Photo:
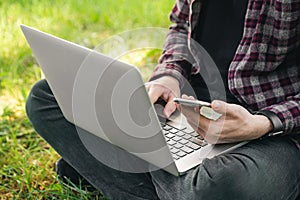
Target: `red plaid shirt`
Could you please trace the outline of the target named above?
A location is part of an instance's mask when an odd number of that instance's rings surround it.
[[[237,50],[234,58],[229,68],[228,79],[229,88],[231,92],[240,102],[240,103],[251,111],[264,110],[270,110],[277,114],[283,124],[285,133],[300,133],[300,0],[249,0],[248,6],[245,19],[243,36]],[[156,68],[153,73],[151,79],[166,75],[170,75],[178,79],[182,85],[183,78],[199,72],[201,68],[197,64],[192,63],[193,68],[189,70],[187,65],[183,64],[186,61],[192,62],[190,58],[193,54],[190,45],[201,10],[201,0],[177,0],[170,15],[170,19],[174,23],[170,28],[166,41],[163,53]]]

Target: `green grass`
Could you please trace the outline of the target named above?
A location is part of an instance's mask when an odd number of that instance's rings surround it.
[[[19,24],[25,24],[74,42],[92,48],[96,46],[112,35],[125,31],[143,27],[161,27],[165,28],[169,27],[168,14],[175,0],[166,0],[162,1],[154,0],[78,0],[74,1],[58,0],[49,1],[43,0],[1,0],[0,5],[0,130],[0,199],[87,199],[92,198],[81,192],[75,192],[63,187],[58,182],[54,170],[54,165],[59,156],[46,142],[37,135],[26,117],[24,109],[25,101],[31,86],[41,77],[41,73],[19,28]],[[124,57],[124,59],[140,67],[146,80],[160,53],[160,49],[151,49],[132,52]]]

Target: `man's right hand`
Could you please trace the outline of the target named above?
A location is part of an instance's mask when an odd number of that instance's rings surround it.
[[[162,98],[166,103],[164,110],[164,113],[167,118],[176,110],[176,105],[173,101],[173,98],[178,97],[180,97],[180,92],[179,81],[176,79],[170,76],[164,76],[154,80],[147,83],[146,84],[146,88],[147,90],[152,103],[154,104],[159,98]]]

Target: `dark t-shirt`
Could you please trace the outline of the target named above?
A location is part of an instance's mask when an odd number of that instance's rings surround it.
[[[239,43],[242,37],[243,32],[244,18],[247,10],[248,0],[204,0],[202,10],[201,10],[199,23],[196,28],[194,37],[199,44],[208,52],[216,64],[219,70],[225,86],[227,102],[237,103],[236,99],[230,92],[228,88],[228,72],[229,66],[234,56]],[[214,100],[209,98],[207,86],[199,75],[192,78],[193,84],[198,86],[196,91],[198,98],[208,101]]]

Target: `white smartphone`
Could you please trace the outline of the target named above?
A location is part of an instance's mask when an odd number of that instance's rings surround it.
[[[173,101],[176,103],[187,106],[196,107],[203,107],[201,106],[211,107],[211,104],[207,102],[198,100],[192,100],[180,98],[173,98]]]
[[[215,112],[211,107],[211,103],[210,103],[203,101],[197,100],[193,100],[178,98],[173,98],[173,101],[176,103],[187,106],[196,107],[200,107],[200,114],[205,117],[212,120],[218,120],[222,115],[222,114]]]

